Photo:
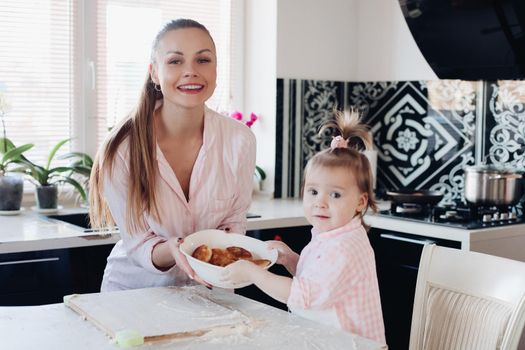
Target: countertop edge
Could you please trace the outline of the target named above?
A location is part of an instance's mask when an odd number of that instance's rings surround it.
[[[18,231],[16,232],[8,232],[4,235],[0,234],[0,254],[45,250],[84,247],[117,243],[120,238],[118,232],[113,231],[105,234],[96,234],[85,232],[78,227],[70,224],[50,221],[41,215],[34,213],[26,213],[18,217],[0,217],[0,231]],[[364,219],[365,223],[375,228],[439,239],[458,241],[467,247],[476,242],[512,237],[525,236],[525,224],[512,225],[471,230],[444,226],[427,223],[410,221],[368,213]],[[249,211],[262,217],[247,219],[247,231],[304,226],[310,226],[304,215],[301,199],[286,199],[254,198]],[[71,208],[60,211],[64,214],[86,212],[86,209],[78,208]],[[383,206],[389,206],[386,201]]]

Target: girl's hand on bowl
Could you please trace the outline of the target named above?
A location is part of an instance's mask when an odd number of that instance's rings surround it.
[[[221,281],[233,284],[238,284],[242,283],[251,282],[251,277],[253,274],[254,269],[258,269],[259,267],[253,263],[247,260],[239,260],[226,266],[225,266],[221,276]]]
[[[266,241],[267,247],[270,250],[275,249],[278,253],[278,257],[276,263],[283,265],[294,277],[295,275],[297,266],[299,258],[299,254],[295,253],[291,248],[281,241],[275,240]]]
[[[273,249],[277,250],[278,254],[278,257],[276,263],[279,264],[284,265],[288,264],[288,263],[294,255],[297,255],[292,249],[283,242],[282,241],[274,240],[269,240],[271,241],[266,241],[267,246],[269,250],[273,250]]]

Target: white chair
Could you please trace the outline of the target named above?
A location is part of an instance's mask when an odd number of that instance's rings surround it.
[[[513,350],[517,348],[525,322],[525,263],[480,253],[471,252],[431,245],[426,245],[423,249],[417,280],[410,338],[410,350],[473,350],[496,349]]]

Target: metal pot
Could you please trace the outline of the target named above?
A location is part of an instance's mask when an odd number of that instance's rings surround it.
[[[523,196],[524,192],[524,183],[523,172],[493,165],[481,165],[468,167],[464,169],[465,183],[464,195],[467,202],[474,205],[497,206],[505,206],[517,204]]]

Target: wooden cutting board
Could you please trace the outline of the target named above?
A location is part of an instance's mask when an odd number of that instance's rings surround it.
[[[239,327],[244,327],[251,321],[248,317],[238,311],[219,304],[210,298],[198,287],[160,287],[112,292],[75,295],[69,296],[65,304],[90,321],[112,338],[116,337],[117,332],[127,330],[133,330],[138,332],[144,337],[144,341],[160,340],[174,338],[179,338],[203,335],[210,331],[236,332]]]

